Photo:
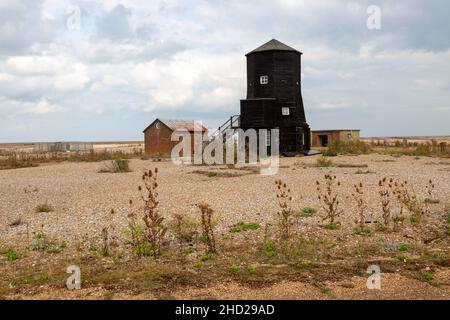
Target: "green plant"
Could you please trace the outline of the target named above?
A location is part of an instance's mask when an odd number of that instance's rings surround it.
[[[325,294],[329,294],[331,291],[331,289],[327,287],[320,287],[319,289],[321,293]]]
[[[154,255],[154,250],[146,240],[144,230],[143,224],[139,223],[137,220],[136,214],[133,212],[128,215],[128,228],[123,231],[124,235],[128,238],[130,243],[132,246],[134,254],[139,257],[150,256]]]
[[[134,247],[134,253],[139,257],[143,257],[154,256],[155,254],[153,247],[152,247],[146,242],[138,242]]]
[[[408,256],[404,254],[401,254],[397,256],[397,259],[403,262],[407,262],[409,259],[409,257]]]
[[[424,280],[430,282],[434,280],[434,274],[431,272],[425,272],[422,277],[423,277]]]
[[[67,243],[64,239],[63,242],[62,240],[59,246],[60,249],[64,249],[67,248]]]
[[[207,177],[216,177],[217,175],[217,173],[215,172],[210,172],[212,171],[206,173]]]
[[[335,225],[335,219],[343,212],[339,208],[340,201],[339,200],[337,191],[334,190],[341,185],[339,181],[338,181],[336,176],[333,176],[329,174],[325,174],[324,177],[325,181],[323,185],[318,181],[316,181],[317,186],[317,190],[319,194],[317,198],[323,202],[323,208],[326,214],[322,221],[329,220],[330,225]]]
[[[309,217],[313,216],[313,215],[316,211],[316,209],[310,207],[306,207],[301,209],[300,214],[303,217]]]
[[[40,204],[42,205],[38,205],[35,209],[35,212],[38,213],[46,213],[54,211],[54,208],[51,206],[47,204]]]
[[[339,225],[334,223],[332,223],[324,225],[324,228],[328,230],[334,230],[339,229]]]
[[[352,231],[354,235],[369,235],[371,234],[371,230],[368,228],[361,229],[360,227],[354,227]]]
[[[207,253],[216,253],[215,238],[212,221],[212,217],[214,212],[212,208],[208,204],[204,203],[200,203],[198,206],[200,210],[201,214],[202,236],[202,238],[206,246]]]
[[[255,273],[256,271],[256,267],[252,265],[247,265],[245,269],[247,271],[245,272],[251,273]]]
[[[20,253],[19,253],[15,250],[11,248],[8,248],[4,253],[5,258],[9,261],[12,261],[20,259],[22,257]]]
[[[41,285],[48,282],[49,278],[48,274],[42,274],[36,273],[38,274],[28,274],[24,276],[14,278],[11,282],[12,286],[27,285],[31,284],[36,285]]]
[[[210,260],[215,256],[210,252],[209,252],[202,254],[200,257],[200,261],[204,261],[202,262]]]
[[[445,259],[447,256],[446,252],[440,249],[436,250],[431,250],[424,253],[424,258],[427,259]]]
[[[42,230],[41,232],[37,232],[33,234],[31,248],[33,250],[44,250],[48,248],[50,244],[45,233]]]
[[[180,244],[185,243],[191,243],[195,242],[198,236],[198,232],[199,224],[196,220],[190,217],[179,214],[175,214],[172,221],[169,225],[169,228],[173,233],[179,242]]]
[[[238,233],[244,231],[252,230],[256,230],[260,228],[261,227],[259,223],[245,223],[241,221],[241,222],[230,228],[230,232],[233,233]]]
[[[332,160],[322,155],[321,157],[317,159],[316,164],[317,167],[330,167],[334,166],[334,164]]]
[[[185,248],[183,251],[184,254],[189,254],[195,252],[195,249],[191,247],[187,247],[189,248]]]
[[[410,216],[410,222],[415,224],[416,223],[420,222],[419,221],[419,219],[417,215],[414,214]]]
[[[395,181],[393,185],[393,194],[397,196],[397,199],[400,204],[400,215],[404,214],[403,213],[403,207],[407,208],[410,213],[416,217],[412,219],[416,222],[410,221],[414,223],[421,221],[423,215],[429,210],[429,207],[425,200],[426,207],[424,209],[424,203],[418,198],[413,189],[408,183],[407,181],[399,182]]]
[[[402,224],[405,219],[405,217],[401,215],[397,215],[393,216],[393,222],[396,224]]]
[[[338,155],[337,150],[333,148],[328,147],[328,148],[322,151],[322,155],[328,157],[334,157]]]
[[[239,268],[236,264],[232,264],[229,268],[229,270],[231,273],[235,273],[238,272]]]
[[[198,269],[201,268],[202,264],[202,262],[200,261],[198,261],[194,263],[193,266],[193,267]]]
[[[400,243],[398,250],[401,252],[405,252],[409,250],[410,248],[409,244],[403,243],[401,245]]]
[[[324,154],[329,156],[333,155],[344,154],[364,154],[368,153],[372,151],[371,147],[367,144],[359,140],[360,139],[354,140],[345,140],[337,139],[327,146],[327,148],[324,153]]]
[[[263,245],[263,249],[266,256],[268,257],[272,257],[275,253],[275,248],[273,242],[269,240],[266,240]]]
[[[278,200],[278,204],[280,209],[277,213],[279,218],[280,233],[280,237],[282,240],[286,240],[290,237],[290,233],[291,225],[293,224],[292,219],[293,215],[293,211],[291,207],[292,196],[290,194],[290,190],[284,182],[280,179],[275,182],[277,188],[277,192],[276,197]]]
[[[297,266],[302,269],[307,269],[311,268],[312,264],[311,260],[303,259],[297,263]]]

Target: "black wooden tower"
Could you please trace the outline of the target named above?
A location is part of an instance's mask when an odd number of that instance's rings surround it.
[[[280,128],[280,153],[287,155],[293,155],[307,152],[310,148],[310,129],[306,121],[301,91],[301,57],[302,53],[276,40],[273,39],[247,54],[247,96],[245,100],[241,100],[240,107],[240,127],[245,130],[250,128],[257,129],[271,129]]]

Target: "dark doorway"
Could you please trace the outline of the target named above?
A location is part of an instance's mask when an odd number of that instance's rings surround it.
[[[304,150],[305,142],[305,133],[303,128],[301,127],[296,127],[296,151],[299,152],[300,152]]]
[[[319,138],[321,142],[321,146],[324,147],[326,147],[328,144],[328,135],[318,135],[318,139]]]

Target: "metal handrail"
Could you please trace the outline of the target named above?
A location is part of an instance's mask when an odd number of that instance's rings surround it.
[[[212,136],[217,136],[215,135],[220,134],[224,131],[230,128],[239,128],[240,126],[240,115],[234,115],[230,117],[225,123],[218,127],[218,129],[214,132]],[[235,127],[234,125],[237,120],[237,126]]]

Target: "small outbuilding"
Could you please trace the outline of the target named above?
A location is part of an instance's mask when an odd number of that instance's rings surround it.
[[[337,130],[311,130],[311,137],[312,147],[325,147],[330,144],[337,140],[343,140],[341,141],[350,140],[359,140],[360,136],[360,129],[339,129]]]
[[[198,124],[193,120],[184,120],[162,119],[157,118],[143,131],[144,135],[145,150],[145,154],[154,155],[169,156],[173,148],[179,141],[171,141],[172,132],[179,130],[187,130],[191,135],[191,152],[194,153],[194,134],[195,128],[203,134],[207,133],[207,128]]]

